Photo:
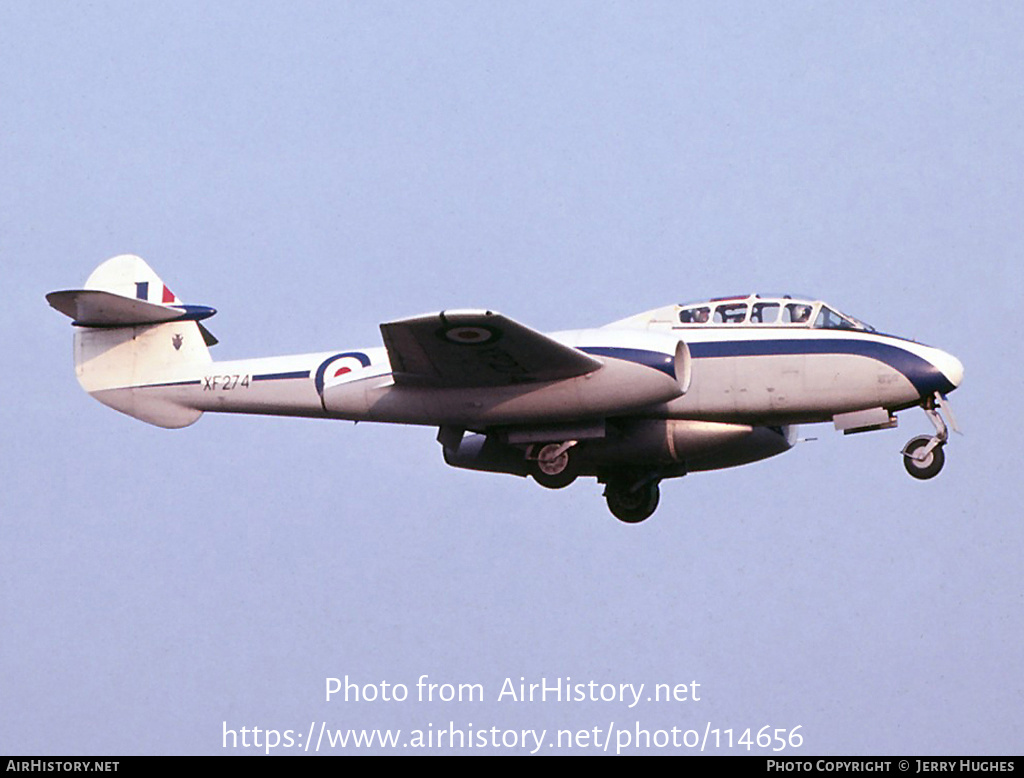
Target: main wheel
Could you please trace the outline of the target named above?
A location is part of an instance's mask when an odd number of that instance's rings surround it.
[[[605,495],[609,510],[618,519],[627,523],[639,523],[651,516],[656,509],[660,498],[660,490],[657,482],[653,482],[630,492],[627,484],[609,483],[606,488]]]
[[[925,480],[935,477],[941,470],[944,464],[944,452],[941,444],[934,447],[924,459],[915,459],[915,454],[927,446],[931,439],[928,435],[913,439],[907,446],[904,455],[904,466],[908,473],[916,479]]]
[[[576,480],[577,473],[568,448],[554,457],[555,452],[560,448],[560,444],[553,443],[543,446],[537,455],[532,474],[535,481],[546,488],[557,489],[566,487]]]

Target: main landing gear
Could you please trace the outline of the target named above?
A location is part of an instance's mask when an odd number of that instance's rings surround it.
[[[632,524],[642,522],[653,514],[657,507],[660,499],[659,479],[651,474],[639,477],[616,477],[607,481],[604,495],[611,513],[621,521]]]
[[[550,443],[535,449],[529,458],[533,459],[532,475],[535,481],[546,488],[555,489],[564,488],[576,480],[578,473],[570,454],[570,449],[578,443],[574,440],[561,443]]]
[[[625,470],[598,476],[606,485],[604,495],[611,513],[621,521],[632,524],[642,522],[653,514],[659,503],[661,473],[632,470]],[[537,483],[547,488],[556,489],[564,488],[574,482],[581,472],[573,451],[579,441],[571,441],[537,444],[530,448],[527,454],[530,474]]]
[[[934,436],[923,435],[915,437],[908,442],[902,451],[905,469],[915,479],[925,480],[935,477],[943,467],[945,459],[943,449],[948,440],[948,430],[942,415],[943,410],[949,418],[950,425],[955,431],[959,431],[950,407],[945,397],[937,391],[934,396],[926,400],[922,406],[935,428]]]

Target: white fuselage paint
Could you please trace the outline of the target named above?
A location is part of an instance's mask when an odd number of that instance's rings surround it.
[[[694,354],[692,388],[685,396],[669,402],[664,412],[668,418],[738,421],[765,424],[789,424],[828,421],[836,414],[876,407],[894,410],[920,403],[922,392],[893,362],[908,361],[924,371],[926,362],[940,371],[952,358],[940,350],[891,336],[871,332],[746,326],[730,327],[677,328],[672,331],[687,342]],[[836,351],[820,351],[828,343],[836,343]],[[863,353],[844,353],[840,350],[848,344],[849,350]],[[960,379],[948,376],[954,385]]]
[[[827,421],[836,414],[877,407],[895,410],[913,405],[932,393],[936,381],[957,385],[963,368],[947,353],[914,342],[872,332],[791,327],[723,326],[676,327],[652,325],[652,330],[599,329],[554,333],[552,339],[585,350],[605,364],[599,371],[575,378],[495,389],[447,389],[396,385],[385,348],[182,365],[171,380],[135,386],[86,387],[104,403],[135,391],[185,410],[281,415],[437,425],[458,424],[472,428],[570,418],[637,415],[664,418],[776,425]],[[634,361],[636,352],[668,356],[681,339],[692,353],[692,379],[685,395],[668,373]],[[359,354],[368,364],[351,361],[334,376],[332,357]],[[181,326],[186,341],[175,353],[189,354],[188,340],[200,335]],[[160,324],[167,333],[175,324]]]

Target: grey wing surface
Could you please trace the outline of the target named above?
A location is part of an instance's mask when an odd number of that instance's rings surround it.
[[[602,366],[601,362],[577,349],[564,345],[541,333],[495,312],[487,311],[443,311],[437,313],[381,324],[381,330],[391,363],[396,383],[445,387],[477,387],[498,386],[565,379],[595,371]]]

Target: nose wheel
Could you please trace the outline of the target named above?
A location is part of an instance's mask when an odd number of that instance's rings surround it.
[[[948,440],[948,430],[941,411],[945,411],[950,420],[950,425],[957,430],[955,419],[945,397],[936,391],[934,396],[926,401],[922,406],[935,428],[935,434],[931,436],[925,435],[915,437],[908,442],[902,451],[905,469],[913,477],[920,480],[932,479],[942,470],[945,460],[943,449]]]
[[[944,465],[944,459],[943,444],[931,445],[934,439],[930,436],[923,435],[914,438],[908,443],[903,452],[905,469],[913,477],[920,480],[925,480],[935,477],[941,470]]]

